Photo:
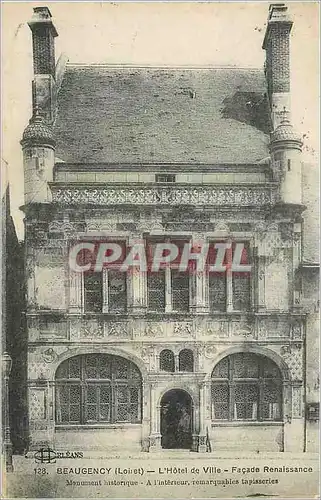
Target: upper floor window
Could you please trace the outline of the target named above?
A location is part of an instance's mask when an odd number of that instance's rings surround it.
[[[103,287],[102,272],[90,272],[88,273],[84,273],[84,310],[87,312],[102,312],[103,300]]]
[[[156,174],[155,179],[156,183],[175,183],[176,179],[176,176],[173,174]]]
[[[92,272],[84,273],[84,312],[99,312],[122,313],[126,312],[127,304],[127,296],[126,273],[118,270],[110,269],[103,269],[103,272]]]
[[[245,311],[250,310],[251,304],[251,272],[239,272],[232,269],[234,246],[226,251],[223,263],[226,268],[226,272],[209,272],[209,301],[210,311],[214,312],[225,311]],[[251,259],[249,245],[245,242],[241,258],[241,264],[250,264]]]
[[[193,352],[189,349],[183,349],[179,354],[179,371],[192,372],[194,371],[194,361]]]
[[[148,304],[148,310],[156,312],[188,312],[190,304],[190,275],[188,270],[182,272],[178,269],[180,258],[178,254],[177,260],[173,261],[169,264],[160,268],[157,272],[150,271],[147,276]],[[149,241],[147,245],[149,254],[152,260],[155,252],[155,245],[162,242]],[[180,252],[185,242],[175,241],[175,245],[177,245]]]
[[[282,377],[279,369],[275,363],[267,357],[249,353],[238,353],[224,358],[217,364],[212,373],[212,418],[216,420],[245,420],[268,421],[279,421],[282,417]]]
[[[172,351],[168,349],[164,349],[160,354],[160,369],[161,371],[172,372],[172,374],[175,370],[175,360],[174,355]]]

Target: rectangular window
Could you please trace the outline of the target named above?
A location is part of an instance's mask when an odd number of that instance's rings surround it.
[[[160,270],[156,272],[149,271],[147,277],[148,299],[148,310],[152,312],[188,312],[190,303],[190,275],[188,271],[184,272],[179,270],[180,257],[185,241],[171,241],[168,239],[164,240],[149,240],[146,245],[150,261],[152,262],[154,257],[156,245],[164,243],[173,243],[179,247],[179,256],[165,268],[161,266]]]
[[[189,312],[189,275],[190,274],[171,269],[171,286],[172,306],[172,310],[178,312]]]
[[[175,183],[176,177],[174,174],[156,174],[155,179],[156,183]]]
[[[249,273],[236,273],[232,275],[233,301],[233,310],[240,311],[246,311],[250,309],[251,299],[250,278]]]
[[[210,273],[209,276],[209,299],[210,311],[226,311],[226,277],[225,273]]]
[[[102,312],[103,297],[102,276],[102,272],[92,272],[84,274],[84,308],[85,312]]]
[[[127,276],[125,272],[114,270],[108,269],[108,311],[111,313],[122,313],[126,312],[127,306],[127,291],[126,280]]]
[[[231,249],[226,249],[223,265],[226,266],[226,270],[222,272],[209,272],[209,307],[211,312],[238,311],[249,311],[251,307],[251,276],[250,272],[235,271],[232,265],[234,258],[238,261],[235,251],[237,243],[233,243]],[[240,260],[235,264],[248,265],[251,263],[250,250],[248,243],[241,243],[244,245]],[[215,260],[217,255],[216,250],[211,252]]]
[[[161,312],[165,311],[165,271],[160,271],[157,273],[149,273],[147,278],[148,294],[148,308],[150,311]]]

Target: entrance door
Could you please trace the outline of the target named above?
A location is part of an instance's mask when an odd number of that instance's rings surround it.
[[[171,449],[190,449],[192,444],[192,400],[188,393],[182,390],[178,390],[174,389],[167,392],[163,397],[161,401],[161,431],[162,437],[161,442],[162,448]]]

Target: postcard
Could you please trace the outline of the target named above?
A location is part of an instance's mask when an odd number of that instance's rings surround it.
[[[2,152],[2,489],[4,498],[249,498],[254,497],[312,499],[319,496],[319,185],[318,152],[319,6],[317,2],[269,3],[265,2],[2,2],[3,145]]]

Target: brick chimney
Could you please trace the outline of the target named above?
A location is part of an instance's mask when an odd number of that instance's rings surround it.
[[[270,4],[267,27],[263,43],[263,48],[266,52],[265,73],[267,82],[269,102],[271,108],[272,120],[274,130],[280,124],[284,110],[290,112],[290,34],[293,23],[289,17],[287,7],[284,3]]]
[[[34,69],[33,90],[33,111],[40,109],[49,123],[53,123],[54,117],[56,100],[55,77],[55,56],[54,39],[58,34],[53,24],[50,10],[46,7],[35,7],[32,18],[28,24],[32,32],[33,50],[33,65]]]

